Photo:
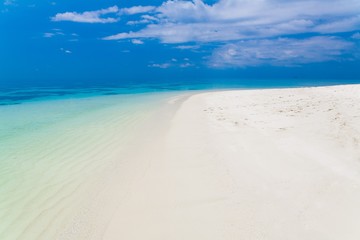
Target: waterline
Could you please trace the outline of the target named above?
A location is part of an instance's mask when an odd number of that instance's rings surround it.
[[[138,142],[134,139],[142,124],[170,99],[179,93],[164,93],[162,94],[145,94],[102,96],[51,101],[44,101],[34,102],[18,105],[10,105],[0,107],[1,144],[0,149],[0,215],[1,222],[0,229],[0,238],[5,240],[16,239],[66,239],[70,236],[76,236],[76,239],[86,239],[86,234],[92,231],[90,221],[101,221],[90,214],[100,214],[95,208],[103,208],[104,198],[100,197],[102,191],[108,191],[111,195],[111,190],[107,188],[107,184],[112,178],[115,173],[129,174],[120,168],[129,161],[129,151],[136,151],[136,146]]]

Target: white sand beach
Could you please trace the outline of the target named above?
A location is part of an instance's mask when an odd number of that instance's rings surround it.
[[[360,85],[355,85],[340,86],[266,90],[248,90],[213,92],[193,95],[185,101],[172,119],[168,129],[152,139],[146,148],[139,150],[136,168],[142,171],[127,189],[127,194],[117,205],[103,235],[98,239],[115,240],[119,239],[136,240],[150,239],[225,240],[245,239],[290,240],[337,240],[341,239],[354,240],[360,239]],[[112,182],[117,185],[122,183]]]
[[[259,240],[360,240],[360,85],[343,86],[204,92],[171,92],[164,94],[127,95],[76,99],[3,107],[1,122],[0,126],[11,130],[3,136],[0,159],[0,240],[120,240],[236,240],[240,239]]]

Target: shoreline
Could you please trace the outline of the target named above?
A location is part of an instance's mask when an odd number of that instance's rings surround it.
[[[182,101],[174,99],[172,94],[153,95],[147,94],[132,96],[119,96],[32,103],[27,105],[7,106],[1,109],[4,117],[0,120],[3,140],[0,150],[0,167],[0,215],[2,222],[0,229],[0,238],[5,240],[16,239],[89,239],[90,235],[94,238],[102,233],[117,201],[121,197],[135,177],[142,172],[143,166],[134,159],[140,146],[145,146],[150,140],[142,133],[153,121],[149,119],[161,112],[164,106],[174,106]],[[113,186],[112,179],[123,183],[117,193],[117,186]],[[173,99],[172,103],[167,104],[168,99]]]
[[[201,92],[205,92],[241,90],[256,90],[265,89],[263,90],[280,89],[307,88],[315,88],[341,86],[358,85],[360,81],[358,80],[354,80],[346,83],[326,82],[319,84],[309,84],[275,85],[249,85],[232,84],[228,83],[223,85],[207,83],[195,84],[196,85],[186,84],[187,88],[178,87],[170,88],[165,88],[153,86],[143,86],[138,89],[129,86],[127,87],[122,86],[112,87],[107,86],[99,87],[88,87],[71,89],[58,87],[59,88],[37,87],[31,88],[31,90],[19,88],[0,89],[0,106],[11,106],[13,105],[37,103],[47,101],[55,101],[53,102],[80,99],[88,99],[101,97],[126,95],[130,96],[138,94],[141,95],[164,94],[190,93],[195,94]]]
[[[357,224],[360,220],[360,211],[357,205],[360,200],[360,103],[360,84],[338,86],[268,89],[252,89],[170,93],[159,96],[149,94],[145,97],[128,99],[123,96],[74,100],[74,109],[70,107],[71,101],[65,100],[68,106],[54,105],[56,101],[44,105],[44,111],[53,108],[49,115],[29,116],[27,111],[22,114],[35,121],[41,121],[48,116],[48,127],[14,124],[14,128],[28,127],[34,135],[30,135],[24,140],[16,140],[19,149],[1,149],[12,165],[4,165],[4,183],[13,195],[6,195],[0,208],[13,213],[15,208],[17,214],[6,216],[4,225],[0,227],[0,236],[7,240],[19,238],[30,239],[84,240],[151,239],[266,239],[283,240],[342,239],[357,240],[360,236]],[[65,108],[69,115],[59,115]]]

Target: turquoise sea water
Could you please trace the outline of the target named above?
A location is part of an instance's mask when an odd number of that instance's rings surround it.
[[[24,85],[20,86],[12,85],[0,85],[0,105],[17,104],[32,101],[40,101],[56,99],[78,98],[94,96],[115,95],[127,94],[150,93],[155,93],[177,91],[200,90],[229,89],[238,89],[269,88],[315,86],[321,86],[341,84],[349,84],[360,83],[360,79],[348,80],[338,80],[334,79],[328,80],[309,80],[293,79],[273,80],[269,79],[261,80],[247,80],[229,79],[225,80],[221,79],[213,79],[208,81],[190,82],[188,81],[172,83],[145,83],[129,83],[118,86],[104,85],[74,85],[37,87]]]
[[[193,91],[239,88],[255,88],[294,87],[299,86],[298,82],[270,84],[266,82],[245,83],[233,82],[222,83],[218,80],[217,83],[139,85],[118,87],[100,86],[87,87],[5,88],[0,90],[0,240],[21,239],[31,240],[46,239],[72,239],[61,235],[62,229],[69,229],[69,225],[77,226],[68,231],[78,239],[88,239],[82,233],[91,231],[91,224],[85,221],[77,223],[74,218],[85,215],[84,220],[98,198],[97,193],[102,189],[110,172],[118,168],[126,158],[126,150],[135,143],[131,140],[141,124],[172,98]],[[337,84],[335,82],[319,82],[315,85]],[[302,81],[301,86],[312,86],[311,80],[308,84]],[[348,82],[355,83],[359,81]]]
[[[93,209],[98,197],[97,193],[102,191],[107,178],[116,167],[126,160],[125,153],[131,144],[134,134],[141,125],[150,116],[161,106],[178,93],[161,92],[151,93],[144,91],[134,94],[125,93],[120,89],[80,89],[75,90],[53,89],[32,89],[3,93],[0,108],[0,238],[4,240],[13,239],[68,239],[64,237],[60,238],[62,230],[69,229],[69,225],[77,226],[68,233],[76,239],[85,239],[77,232],[88,232],[92,229],[83,229],[92,226],[84,220],[80,224],[76,219]]]

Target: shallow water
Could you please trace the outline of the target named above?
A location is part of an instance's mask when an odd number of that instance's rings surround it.
[[[93,96],[75,96],[58,99],[49,98],[40,100],[0,106],[0,240],[17,239],[55,239],[59,237],[64,229],[80,215],[88,214],[87,204],[97,198],[97,194],[103,187],[107,173],[126,160],[123,156],[123,152],[131,145],[131,141],[140,125],[160,106],[177,93],[150,94],[152,93],[111,95],[93,94]],[[84,231],[80,228],[89,227],[86,223],[76,222],[73,230],[66,231]]]

